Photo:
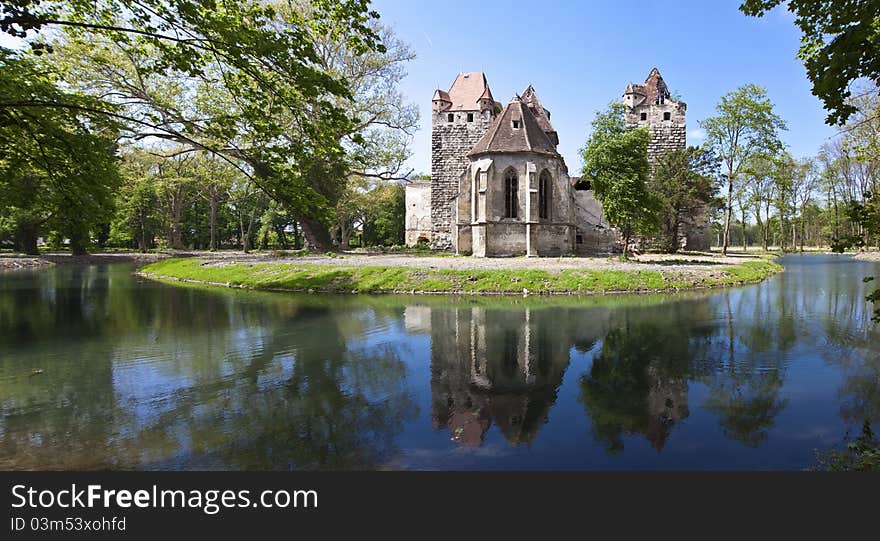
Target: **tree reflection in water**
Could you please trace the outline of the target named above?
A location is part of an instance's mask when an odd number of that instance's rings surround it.
[[[406,366],[388,343],[368,344],[358,341],[370,328],[400,319],[402,308],[362,307],[356,316],[322,302],[310,303],[269,295],[244,295],[132,282],[127,268],[72,267],[39,276],[44,281],[25,291],[42,294],[41,302],[23,302],[18,293],[0,295],[0,333],[11,338],[0,346],[0,469],[196,468],[213,469],[376,468],[397,452],[393,444],[405,420],[418,415],[418,408],[405,388]],[[66,321],[60,332],[54,332],[53,314],[61,313]],[[110,287],[113,280],[132,283],[125,287]],[[12,279],[4,284],[8,291],[16,287]],[[16,318],[4,317],[15,308]],[[30,376],[37,366],[43,372]]]
[[[466,456],[468,466],[554,467],[561,458],[568,467],[592,466],[587,460],[610,465],[724,467],[734,457],[750,457],[743,464],[802,464],[786,457],[824,445],[868,419],[880,425],[880,330],[870,324],[870,311],[850,259],[818,259],[819,265],[806,256],[788,264],[786,272],[764,284],[710,293],[558,299],[468,299],[286,295],[171,286],[131,278],[128,267],[73,267],[4,276],[0,283],[0,469],[303,469],[359,469],[411,463],[443,468],[453,456]],[[718,450],[718,458],[700,456],[696,448]],[[502,455],[512,462],[491,462]]]

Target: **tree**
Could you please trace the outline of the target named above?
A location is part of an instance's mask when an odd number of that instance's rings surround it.
[[[141,252],[145,252],[152,247],[155,237],[160,233],[161,225],[158,196],[152,167],[155,160],[149,156],[137,153],[128,153],[123,157],[121,170],[123,181],[116,199],[116,211],[111,227],[111,241],[118,245],[135,245]]]
[[[828,113],[826,123],[833,125],[843,125],[858,108],[851,102],[853,82],[863,78],[875,82],[880,80],[880,25],[877,20],[880,9],[880,0],[870,0],[859,2],[848,0],[785,0],[785,6],[795,17],[795,23],[802,31],[801,46],[797,56],[803,61],[809,79],[813,85],[812,93],[821,99]],[[750,16],[760,17],[777,6],[783,4],[783,0],[745,0],[740,7],[741,11]]]
[[[792,206],[799,211],[800,233],[800,251],[803,251],[804,245],[807,206],[812,200],[819,185],[819,180],[818,171],[815,162],[810,157],[797,161],[794,171],[795,173],[792,179]],[[797,239],[793,233],[792,237],[793,249],[797,244]],[[792,225],[793,232],[795,231],[793,223]]]
[[[764,251],[768,251],[770,227],[770,210],[776,195],[777,182],[775,176],[777,172],[778,162],[773,155],[757,154],[752,156],[744,169],[744,175],[745,197],[752,208],[761,237],[761,244]]]
[[[593,130],[581,152],[584,162],[582,176],[590,180],[597,198],[601,202],[605,219],[612,225],[619,228],[624,240],[623,257],[627,257],[630,240],[636,235],[648,235],[656,231],[658,223],[658,203],[648,189],[649,165],[647,157],[647,149],[651,136],[646,128],[627,129],[624,120],[624,105],[612,102],[605,111],[598,112],[592,124]]]
[[[664,250],[675,253],[681,247],[680,236],[682,224],[686,222],[688,218],[704,211],[707,206],[713,203],[717,191],[716,178],[718,162],[714,155],[708,150],[700,147],[690,147],[670,152],[663,155],[658,159],[648,187],[659,201],[661,210],[660,217]]]
[[[50,67],[0,48],[0,94],[3,100],[16,101],[32,100],[63,101],[79,108],[52,109],[48,108],[0,108],[0,221],[11,233],[16,250],[32,254],[37,253],[37,236],[53,232],[70,240],[72,251],[76,254],[84,254],[91,241],[91,233],[101,224],[109,222],[112,205],[112,195],[119,181],[116,155],[116,124],[105,116],[90,113],[97,101],[81,94],[61,89],[55,72]]]
[[[401,184],[392,184],[378,187],[368,193],[366,198],[367,202],[363,225],[364,244],[386,246],[404,244],[405,228],[405,187]]]
[[[857,126],[874,125],[873,133],[879,133],[876,127],[880,121],[880,107],[865,107],[864,100],[880,98],[880,37],[880,0],[857,2],[846,0],[788,0],[786,6],[795,16],[795,22],[802,32],[801,45],[798,55],[806,67],[807,75],[813,86],[813,94],[820,98],[828,112],[826,123],[833,125],[844,125],[854,114],[861,114]],[[770,10],[782,4],[783,0],[745,0],[739,8],[747,15],[760,17]],[[868,81],[868,87],[859,95],[853,96],[854,83],[861,80]],[[869,300],[880,301],[880,288],[869,295]],[[875,161],[880,155],[880,145],[875,145],[873,155]],[[880,307],[876,305],[875,316],[880,319]],[[875,184],[873,194],[879,193]]]
[[[345,80],[330,73],[316,52],[313,34],[330,35],[356,54],[385,49],[367,23],[378,17],[363,0],[312,0],[307,19],[293,10],[281,19],[275,6],[262,2],[223,2],[220,10],[215,2],[196,0],[99,0],[95,2],[49,2],[1,2],[0,30],[22,37],[54,27],[66,30],[49,36],[55,41],[33,43],[36,50],[63,50],[67,82],[102,100],[87,107],[66,100],[0,99],[0,109],[58,108],[102,114],[120,121],[126,136],[138,141],[171,142],[185,146],[189,152],[207,151],[236,166],[263,190],[295,214],[311,246],[321,250],[329,246],[329,224],[335,195],[347,169],[347,155],[339,134],[350,133],[355,122],[337,102],[353,97]]]
[[[748,84],[724,95],[716,107],[717,115],[700,122],[707,135],[707,143],[721,159],[725,169],[724,173],[727,185],[726,204],[722,249],[722,253],[726,256],[730,238],[730,225],[734,196],[734,187],[740,176],[743,168],[753,156],[764,153],[772,153],[781,148],[778,132],[786,129],[784,121],[773,112],[773,103],[767,98],[765,89],[753,84]]]

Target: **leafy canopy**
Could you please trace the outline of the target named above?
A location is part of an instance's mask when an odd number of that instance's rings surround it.
[[[862,78],[880,82],[880,0],[787,0],[745,0],[740,7],[741,11],[750,16],[760,17],[772,9],[784,3],[789,11],[795,15],[795,22],[802,32],[801,46],[798,55],[806,67],[807,75],[813,86],[812,93],[822,100],[828,113],[826,123],[833,125],[843,125],[857,109],[850,101],[852,94],[851,83]]]
[[[69,108],[0,108],[0,219],[7,234],[11,233],[17,249],[28,252],[35,252],[37,232],[56,232],[71,239],[75,252],[82,252],[88,243],[89,233],[98,223],[108,222],[112,207],[112,197],[119,180],[115,155],[117,130],[114,122],[104,115],[88,113],[95,105],[95,99],[61,89],[53,70],[29,58],[22,58],[0,47],[0,96],[11,101],[31,99],[61,101],[80,107],[80,111]]]

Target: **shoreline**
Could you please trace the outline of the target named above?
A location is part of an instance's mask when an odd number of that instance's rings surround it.
[[[407,265],[379,266],[341,265],[329,257],[321,264],[280,261],[221,261],[197,258],[171,258],[152,263],[140,269],[136,274],[144,278],[173,283],[177,282],[238,289],[295,293],[442,295],[556,296],[665,293],[719,288],[758,283],[784,270],[781,265],[765,258],[753,258],[731,265],[706,268],[706,264],[693,264],[697,269],[671,263],[669,269],[638,262],[609,262],[616,268],[608,268],[589,260],[579,267],[548,270],[542,267],[555,262],[530,259],[531,267],[496,269],[472,268],[454,269]],[[460,258],[459,264],[473,260]]]

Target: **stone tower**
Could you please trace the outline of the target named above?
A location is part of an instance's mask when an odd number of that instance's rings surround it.
[[[669,90],[658,69],[654,67],[643,85],[628,85],[624,94],[624,104],[626,108],[626,123],[628,127],[648,126],[652,137],[648,150],[649,162],[653,165],[658,157],[666,152],[684,149],[686,145],[686,104],[671,98]]]
[[[632,84],[627,86],[622,100],[626,108],[626,125],[631,128],[643,126],[647,126],[652,136],[648,148],[648,159],[653,169],[658,158],[667,152],[684,149],[686,145],[686,103],[673,99],[666,84],[657,68],[653,68],[644,83],[640,85]],[[706,251],[710,249],[709,213],[706,207],[683,222],[680,227],[680,247],[685,250]]]
[[[432,153],[430,199],[431,205],[431,245],[433,249],[449,250],[453,248],[454,209],[459,180],[469,165],[467,154],[488,130],[501,107],[493,98],[484,73],[480,72],[459,73],[448,92],[436,89],[432,101]]]

